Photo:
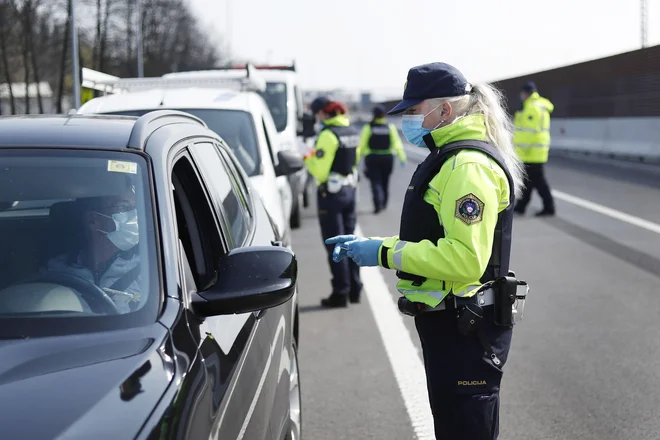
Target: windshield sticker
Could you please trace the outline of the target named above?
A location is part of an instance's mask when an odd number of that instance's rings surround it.
[[[137,174],[137,163],[131,162],[112,160],[108,160],[108,171],[111,172],[128,173],[133,174]]]

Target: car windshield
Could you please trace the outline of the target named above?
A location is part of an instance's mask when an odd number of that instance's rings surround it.
[[[287,87],[285,83],[281,82],[268,82],[265,91],[258,93],[264,98],[271,113],[275,125],[278,132],[282,132],[286,129],[288,116],[287,107]]]
[[[75,150],[0,149],[0,280],[0,338],[34,337],[126,328],[155,321],[159,302],[155,237],[146,161],[138,154]]]
[[[212,131],[216,132],[228,145],[232,149],[248,176],[254,176],[260,174],[261,170],[260,164],[261,160],[255,129],[254,121],[250,113],[239,110],[211,109],[172,109],[189,113],[202,119]],[[111,114],[131,116],[141,116],[156,109],[143,109],[130,111],[112,112]]]

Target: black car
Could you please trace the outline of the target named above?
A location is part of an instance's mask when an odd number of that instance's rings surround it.
[[[183,112],[155,111],[140,118],[111,116],[0,117],[0,390],[2,439],[299,439],[301,422],[300,392],[297,362],[298,321],[296,257],[282,244],[271,219],[228,146],[199,119]],[[285,155],[279,164],[291,173],[303,167],[298,157]]]

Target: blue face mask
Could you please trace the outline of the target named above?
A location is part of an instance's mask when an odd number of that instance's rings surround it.
[[[137,210],[133,210],[114,214],[111,217],[104,214],[98,213],[101,216],[112,219],[115,224],[115,231],[98,231],[107,235],[108,239],[119,249],[123,251],[127,251],[139,243],[139,231],[137,217]]]
[[[425,117],[441,106],[437,106],[425,115],[403,115],[402,120],[402,131],[407,140],[412,144],[422,148],[427,148],[422,138],[436,128],[428,129],[422,127]],[[445,121],[441,121],[439,125]]]
[[[424,121],[424,115],[404,115],[402,118],[402,131],[405,137],[410,143],[419,147],[424,147],[426,146],[423,140],[424,136],[431,132],[431,130],[423,128],[422,125]]]

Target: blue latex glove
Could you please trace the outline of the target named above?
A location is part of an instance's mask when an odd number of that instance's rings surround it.
[[[354,236],[338,236],[326,240],[326,244],[336,244],[333,254],[333,261],[338,262],[347,256],[360,266],[378,266],[378,253],[383,241],[378,239],[359,238]]]
[[[378,239],[366,239],[362,238],[345,244],[348,248],[347,252],[347,256],[351,258],[358,266],[378,266],[378,254],[383,241]]]
[[[406,161],[400,161],[401,167],[404,168],[405,168],[406,164]]]
[[[324,242],[327,244],[335,244],[335,247],[333,251],[333,261],[338,262],[342,261],[346,256],[348,249],[349,249],[346,243],[353,241],[359,238],[354,235],[341,235],[339,236],[331,237]]]

